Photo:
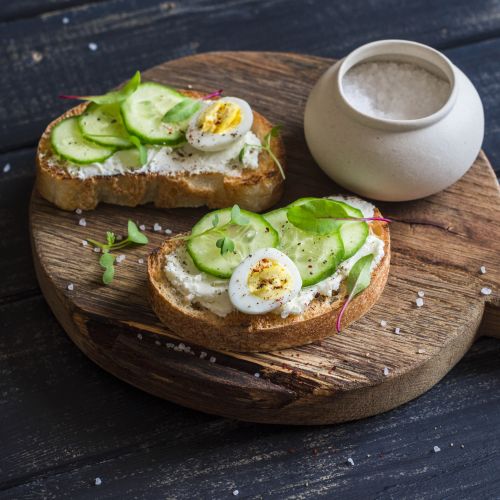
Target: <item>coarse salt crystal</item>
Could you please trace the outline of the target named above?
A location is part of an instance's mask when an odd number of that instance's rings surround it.
[[[201,358],[199,359],[203,359],[207,357],[207,353],[205,352],[201,352],[199,357]]]
[[[424,291],[421,290],[417,292],[418,297],[419,297],[423,298],[425,295]]]
[[[399,335],[401,330],[399,329],[401,328],[397,327],[394,329],[394,333]]]
[[[260,373],[256,372],[255,374],[254,372],[254,377],[259,378],[260,378]]]
[[[174,348],[175,346],[175,344],[169,342],[165,344],[167,348]]]
[[[156,232],[158,232],[162,230],[162,228],[160,224],[158,223],[154,223],[153,230]]]
[[[143,264],[144,263],[144,259],[143,258],[139,258],[138,261],[139,264]]]
[[[77,208],[75,211],[75,212],[77,215],[81,215],[82,214],[82,210],[81,208]]]
[[[481,290],[481,294],[485,295],[489,295],[493,292],[492,291],[491,289],[487,287],[483,287]]]
[[[434,452],[437,453],[441,451],[440,447],[438,446],[434,446],[433,449]]]
[[[354,466],[354,461],[350,456],[347,460],[348,463],[352,466]]]
[[[481,274],[485,274],[486,272],[486,268],[484,265],[480,267],[480,272]]]
[[[94,247],[93,251],[96,253],[100,253],[100,251],[101,251],[99,247]]]
[[[155,343],[155,345],[160,346],[161,344],[162,343],[158,340],[156,340]]]
[[[146,226],[143,224],[142,223],[139,227],[139,228],[141,231],[145,231],[146,230]]]
[[[172,230],[170,229],[165,229],[164,233],[168,235],[172,234]]]
[[[85,227],[87,225],[86,220],[85,218],[81,218],[80,220],[79,218],[79,225]]]
[[[6,173],[8,173],[11,169],[11,165],[10,163],[6,163],[3,168],[3,172]]]
[[[188,89],[192,89],[193,87],[193,85],[192,84],[188,84]]]
[[[121,254],[116,257],[116,262],[119,263],[123,262],[126,258],[127,257],[123,254]]]
[[[89,50],[94,51],[96,51],[98,48],[98,44],[93,42],[90,42],[88,45]]]
[[[138,339],[141,340],[143,339],[143,335],[140,333],[138,333],[137,336]]]
[[[96,486],[100,486],[102,483],[102,481],[100,477],[96,477],[98,478],[95,478],[95,484]]]
[[[85,247],[89,245],[88,244],[87,240],[82,240],[81,244]]]
[[[116,241],[122,241],[123,237],[122,235],[117,235],[116,237]]]
[[[389,369],[388,367],[384,367],[383,372],[384,376],[388,376],[389,374]]]
[[[382,321],[381,319],[380,324],[382,327],[386,327],[387,325],[387,321],[383,320]]]
[[[233,489],[233,493],[232,491],[233,496],[238,496],[239,494],[239,490],[235,489],[234,491]]]
[[[73,291],[74,289],[74,285],[73,283],[69,283],[67,286],[67,288],[69,291]]]
[[[425,349],[420,348],[420,349],[417,350],[418,355],[419,354],[423,354],[426,353]]]
[[[62,18],[62,23],[65,24],[69,24],[70,20],[69,18],[65,16],[65,17]]]
[[[424,305],[424,301],[423,298],[419,297],[416,300],[416,306],[420,308],[421,307]]]
[[[358,111],[378,118],[395,119],[417,119],[433,114],[446,102],[450,93],[450,85],[448,81],[437,76],[416,64],[400,62],[382,61],[361,63],[348,70],[342,80],[343,91],[347,99]]]
[[[210,357],[209,361],[210,363],[214,363],[216,362],[216,358],[213,356],[211,357]]]

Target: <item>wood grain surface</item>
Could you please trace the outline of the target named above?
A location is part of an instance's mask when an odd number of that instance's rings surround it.
[[[380,413],[416,397],[440,380],[471,346],[483,316],[484,304],[488,301],[488,334],[500,335],[498,321],[500,270],[499,191],[497,181],[483,153],[463,179],[444,192],[420,201],[399,204],[381,203],[383,214],[396,220],[391,229],[393,250],[391,274],[384,295],[367,316],[342,333],[320,343],[271,353],[247,354],[207,351],[197,346],[189,346],[193,354],[179,350],[180,339],[161,325],[150,310],[145,293],[145,267],[137,261],[161,242],[165,235],[151,232],[149,247],[129,250],[125,261],[118,266],[116,279],[110,287],[101,286],[96,254],[80,245],[83,238],[96,238],[110,229],[119,234],[129,218],[150,228],[157,222],[175,233],[189,229],[202,212],[188,209],[159,211],[147,206],[134,209],[105,206],[81,216],[58,211],[34,193],[31,208],[31,225],[35,263],[41,287],[52,309],[74,342],[92,359],[113,374],[153,394],[199,410],[245,420],[275,423],[314,424],[341,422]],[[316,168],[305,146],[302,130],[303,107],[311,86],[332,61],[315,57],[275,53],[214,53],[171,61],[147,71],[143,77],[179,87],[220,88],[222,70],[226,95],[239,95],[276,123],[282,123],[290,166],[284,204],[300,196],[333,194],[340,190]],[[414,303],[419,290],[425,291],[425,306],[418,309]],[[491,296],[483,296],[479,291],[487,285],[494,290]],[[484,276],[478,270],[484,264],[489,270]],[[85,217],[86,227],[77,224],[80,217]],[[69,283],[74,283],[74,291],[66,290]],[[387,327],[380,327],[380,320],[387,320]],[[207,352],[206,359],[200,359],[200,352]]]

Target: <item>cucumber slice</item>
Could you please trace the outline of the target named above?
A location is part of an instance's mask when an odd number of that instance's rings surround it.
[[[225,279],[230,278],[235,268],[251,253],[261,248],[277,247],[279,240],[278,234],[269,222],[265,220],[263,216],[242,209],[240,213],[250,220],[246,226],[232,225],[223,230],[210,232],[188,240],[187,249],[197,268],[209,274]],[[218,228],[231,221],[231,207],[211,212],[203,217],[192,229],[192,235],[200,234],[212,228],[214,219],[218,219]],[[229,252],[222,255],[216,244],[218,240],[226,235],[233,240],[235,247],[234,252]]]
[[[338,232],[331,235],[316,235],[302,230],[292,225],[287,219],[287,207],[268,212],[264,217],[277,230],[280,237],[280,244],[278,248],[286,254],[296,265],[302,278],[303,287],[313,285],[333,274],[344,257],[343,242]]]
[[[58,123],[51,132],[51,145],[55,152],[60,156],[73,163],[83,165],[98,162],[103,162],[115,152],[115,148],[109,147],[101,146],[85,139],[81,133],[78,123],[78,117],[70,117]]]
[[[82,134],[85,138],[101,145],[108,146],[114,146],[120,148],[125,148],[134,147],[129,138],[129,134],[124,126],[120,111],[120,107],[119,103],[100,105],[93,103],[86,108],[83,114],[79,116],[78,121]]]
[[[166,113],[177,104],[186,98],[183,95],[168,87],[152,82],[140,84],[135,92],[128,97],[121,105],[121,112],[125,126],[129,132],[138,137],[145,143],[160,144],[175,146],[185,141],[184,134],[180,126],[173,124],[163,122],[162,120]]]
[[[339,230],[344,246],[344,261],[354,255],[361,247],[364,243],[369,233],[369,228],[367,222],[355,221],[346,221],[342,222]],[[333,200],[335,201],[343,206],[348,214],[353,217],[363,217],[362,211],[344,202],[337,200]],[[298,205],[318,198],[310,197],[306,197],[297,200],[289,205],[290,206]]]

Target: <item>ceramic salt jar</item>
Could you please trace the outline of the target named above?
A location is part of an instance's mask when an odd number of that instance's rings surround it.
[[[304,126],[307,143],[316,163],[339,185],[364,197],[386,201],[403,201],[421,198],[445,189],[463,176],[475,159],[481,147],[484,131],[483,107],[478,93],[468,78],[441,53],[425,45],[405,40],[382,40],[362,46],[329,68],[318,81],[310,93],[305,109]]]

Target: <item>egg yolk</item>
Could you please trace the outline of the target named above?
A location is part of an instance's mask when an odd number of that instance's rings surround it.
[[[292,277],[288,269],[275,260],[266,258],[259,260],[251,270],[248,277],[247,283],[249,291],[252,295],[256,296],[264,300],[279,300],[287,292],[292,289]]]
[[[239,125],[242,119],[242,114],[241,109],[236,103],[223,101],[224,102],[216,102],[209,106],[201,115],[198,121],[198,125],[203,133],[222,134],[234,128]]]

